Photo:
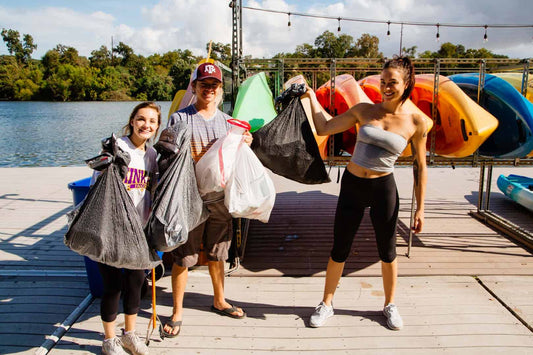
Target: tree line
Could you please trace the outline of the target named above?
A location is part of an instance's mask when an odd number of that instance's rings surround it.
[[[48,50],[40,60],[32,59],[31,55],[37,47],[31,35],[25,34],[21,36],[18,31],[10,29],[2,29],[1,34],[10,55],[0,55],[0,100],[86,101],[108,100],[112,101],[129,100],[171,100],[177,90],[186,88],[192,71],[201,57],[193,55],[192,51],[179,49],[161,54],[153,54],[146,57],[135,53],[131,47],[122,42],[110,49],[104,45],[93,51],[89,57],[80,56],[75,48],[59,44],[55,48]],[[352,36],[345,34],[336,35],[328,30],[315,39],[314,44],[305,43],[297,46],[293,53],[277,53],[273,58],[383,58],[383,54],[379,51],[379,38],[365,33],[356,41]],[[442,44],[440,49],[435,52],[426,51],[418,55],[419,58],[507,58],[507,56],[494,54],[484,48],[477,50],[447,42]],[[210,57],[228,66],[231,61],[231,44],[215,43],[211,45]],[[405,54],[412,57],[416,56],[417,47],[403,48]]]
[[[0,55],[0,99],[5,100],[91,101],[102,100],[120,101],[125,100],[171,100],[178,89],[186,88],[192,71],[201,57],[193,55],[192,51],[179,49],[161,54],[153,54],[146,57],[135,53],[131,47],[121,41],[111,49],[103,45],[99,49],[93,50],[88,58],[80,55],[75,48],[59,44],[55,48],[48,50],[40,60],[31,59],[31,55],[37,47],[31,35],[25,33],[22,38],[17,30],[3,29],[1,34],[10,55]],[[231,60],[231,48],[229,44],[215,43],[211,45],[211,58],[228,65]]]

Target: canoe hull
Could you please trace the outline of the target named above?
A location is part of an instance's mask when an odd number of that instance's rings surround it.
[[[533,212],[533,178],[517,175],[512,174],[507,176],[503,175],[500,175],[497,181],[497,185],[500,190],[507,196],[517,203],[521,205],[529,210]]]
[[[334,107],[331,106],[330,94],[331,92],[331,81],[327,82],[317,89],[316,94],[318,100],[325,110],[333,116],[335,116],[343,113],[355,105],[362,102],[373,103],[361,88],[357,81],[349,74],[343,74],[335,77],[335,94]],[[356,128],[355,126],[339,135],[342,137],[342,143],[339,145],[336,139],[336,155],[340,149],[350,154],[353,154],[356,138]]]
[[[533,105],[526,99],[510,84],[504,80],[486,73],[484,90],[480,102],[482,106],[499,120],[499,127],[495,131],[479,149],[480,154],[486,156],[500,158],[517,158],[524,157],[533,150]],[[479,73],[465,73],[453,75],[449,77],[452,80],[473,99],[477,99],[479,77]]]
[[[233,113],[231,114],[234,118],[248,122],[251,126],[251,132],[254,132],[274,119],[277,115],[274,105],[273,96],[268,84],[265,73],[261,72],[246,79],[241,85],[238,92]]]
[[[479,148],[498,127],[498,120],[474,101],[460,89],[458,85],[446,77],[439,76],[439,90],[437,116],[434,120],[435,126],[435,153],[441,156],[453,158],[459,158],[471,155]],[[429,116],[432,115],[434,75],[430,74],[420,74],[415,76],[415,86],[411,98],[416,105]],[[428,139],[428,149],[430,144],[430,139]]]

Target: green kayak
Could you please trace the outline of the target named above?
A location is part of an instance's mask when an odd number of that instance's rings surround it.
[[[251,126],[251,133],[262,127],[274,119],[278,115],[274,107],[273,96],[270,89],[264,72],[261,72],[246,79],[239,88],[232,116],[237,119],[247,121]]]

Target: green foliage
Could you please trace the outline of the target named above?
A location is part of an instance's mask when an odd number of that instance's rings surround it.
[[[102,45],[98,50],[94,50],[91,52],[91,56],[89,58],[90,64],[91,66],[96,68],[103,69],[109,66],[111,66],[112,62],[111,61],[112,57],[111,56],[111,52],[106,46]]]
[[[170,69],[169,74],[171,78],[174,88],[175,92],[181,89],[186,89],[188,85],[191,74],[194,69],[196,64],[196,60],[189,60],[179,59],[174,63]]]
[[[484,48],[478,49],[465,49],[464,45],[458,44],[456,45],[450,42],[446,42],[441,45],[439,50],[435,52],[425,51],[418,56],[421,58],[508,58],[508,56],[495,54],[488,50]]]
[[[211,48],[210,58],[216,60],[217,60],[229,67],[231,63],[231,59],[232,55],[231,50],[231,45],[229,44],[225,44],[218,42],[214,43],[212,43]],[[206,50],[210,49],[209,48],[209,42],[206,46]]]
[[[31,60],[31,55],[37,47],[37,45],[33,43],[33,37],[28,34],[24,34],[22,42],[20,39],[20,35],[18,31],[4,28],[1,32],[2,37],[7,47],[10,54],[14,55],[18,63],[25,64],[29,63]]]
[[[18,31],[10,29],[2,29],[1,34],[10,55],[0,55],[0,100],[43,100],[66,101],[95,100],[171,100],[178,90],[187,88],[192,71],[201,58],[194,56],[190,50],[175,50],[160,54],[156,53],[146,57],[136,54],[130,46],[122,42],[110,49],[103,45],[99,49],[93,50],[88,58],[81,56],[75,48],[60,44],[46,52],[40,61],[31,59],[31,55],[37,47],[31,35],[25,34],[21,37]],[[344,34],[337,35],[330,31],[326,31],[315,39],[314,44],[305,43],[298,45],[293,53],[278,53],[273,58],[382,58],[383,54],[379,50],[379,38],[365,33],[356,41],[352,36]],[[426,51],[419,54],[419,58],[507,58],[507,56],[497,55],[486,49],[467,49],[463,46],[445,42],[437,52]],[[217,60],[230,67],[231,59],[231,45],[218,42],[211,44],[210,58]],[[329,79],[329,73],[317,73],[316,80],[319,86]],[[417,46],[402,49],[406,56],[415,57]],[[293,71],[285,75],[294,75]]]
[[[402,50],[403,55],[408,57],[411,58],[415,58],[417,47],[418,46],[413,46],[409,48],[403,47]]]
[[[325,31],[315,39],[314,46],[310,44],[306,43],[296,46],[294,53],[278,53],[273,58],[351,58],[355,57],[370,58],[382,58],[383,54],[379,50],[379,41],[378,37],[364,33],[356,42],[352,36],[344,34],[336,35],[330,31]]]
[[[171,100],[177,90],[187,88],[191,73],[199,59],[189,50],[176,50],[161,54],[154,54],[147,57],[136,54],[130,46],[120,41],[112,50],[104,46],[92,51],[89,58],[81,56],[75,48],[60,44],[46,52],[40,61],[31,59],[31,54],[36,47],[30,35],[24,35],[21,41],[19,31],[3,29],[1,33],[10,55],[0,55],[0,100],[41,100],[64,101],[101,100]],[[228,65],[231,60],[231,48],[230,44],[215,43],[212,48],[211,57]]]

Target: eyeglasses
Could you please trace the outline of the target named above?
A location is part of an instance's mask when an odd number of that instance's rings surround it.
[[[199,85],[201,89],[210,89],[214,90],[218,88],[220,85],[220,83],[216,83],[210,84],[199,82]]]

